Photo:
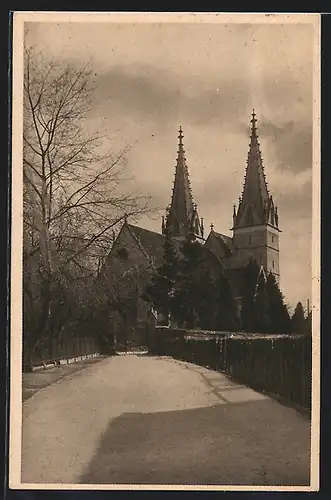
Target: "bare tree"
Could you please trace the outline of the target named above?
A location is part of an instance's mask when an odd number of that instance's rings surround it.
[[[43,331],[47,336],[51,325],[54,288],[68,286],[73,277],[77,280],[89,279],[103,260],[110,247],[114,229],[125,216],[135,216],[149,211],[148,198],[137,192],[129,192],[125,189],[126,171],[126,155],[128,147],[116,154],[107,151],[105,138],[87,133],[85,126],[93,103],[92,68],[88,66],[79,67],[74,64],[45,59],[32,47],[26,47],[24,57],[24,102],[23,151],[24,201],[24,232],[25,300],[25,311],[36,309],[33,304],[35,297],[29,288],[32,280],[40,285],[37,311],[38,321],[33,322],[39,337]]]

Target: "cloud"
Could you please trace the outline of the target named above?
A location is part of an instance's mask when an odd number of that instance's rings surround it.
[[[293,188],[287,192],[279,193],[277,199],[277,204],[281,209],[284,214],[284,219],[288,227],[288,230],[292,230],[298,220],[303,221],[307,224],[305,232],[306,234],[311,232],[311,228],[309,226],[309,222],[311,222],[312,212],[312,183],[310,179],[304,183],[302,187],[298,186]],[[280,214],[280,220],[281,218],[281,212]]]
[[[101,109],[103,114],[110,114],[115,111],[141,119],[159,122],[171,121],[179,119],[195,125],[226,127],[233,127],[239,120],[248,107],[250,102],[249,89],[244,81],[238,78],[231,80],[224,79],[220,82],[210,82],[207,89],[205,80],[200,76],[195,79],[194,86],[187,75],[174,75],[172,70],[164,71],[156,70],[150,67],[137,65],[129,69],[121,67],[114,67],[106,73],[96,75],[96,82],[97,88],[95,100],[95,113],[99,113]]]
[[[140,67],[140,71],[127,71],[123,68],[119,67],[114,67],[106,73],[96,75],[96,82],[97,88],[95,96],[95,105],[101,107],[104,114],[121,111],[123,113],[143,119],[164,120],[175,117],[179,100],[182,98],[180,90],[174,86],[171,87],[166,85],[162,82],[166,75],[158,74],[159,78],[157,80],[152,72],[151,68]],[[100,113],[100,109],[94,111]]]
[[[267,122],[262,122],[259,126],[259,132],[260,136],[267,139],[271,144],[276,159],[275,166],[281,170],[290,170],[295,173],[297,173],[308,170],[312,168],[312,125],[311,121],[304,122],[291,120],[278,124]]]
[[[203,77],[196,77],[193,83],[187,75],[173,73],[173,69],[163,71],[144,65],[131,65],[130,69],[118,66],[96,76],[97,87],[94,114],[101,114],[105,116],[118,115],[143,123],[149,121],[159,128],[164,124],[176,122],[186,122],[193,126],[208,127],[220,131],[232,131],[247,137],[249,133],[249,120],[252,98],[249,84],[238,77],[224,78],[217,83],[213,80],[208,83]],[[275,166],[281,170],[291,169],[294,173],[310,169],[312,165],[312,125],[310,100],[303,100],[303,92],[295,92],[297,83],[291,77],[287,79],[284,75],[274,86],[274,91],[264,106],[264,112],[259,116],[258,129],[260,137],[267,140],[276,158]],[[293,98],[291,109],[283,102],[289,98]],[[242,120],[247,115],[247,121]],[[268,104],[269,110],[265,110]]]

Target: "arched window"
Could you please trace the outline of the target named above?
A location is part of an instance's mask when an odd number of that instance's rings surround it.
[[[272,261],[272,267],[274,270],[275,265],[275,261]]]
[[[251,245],[252,239],[251,235],[249,235],[248,238],[248,244]]]

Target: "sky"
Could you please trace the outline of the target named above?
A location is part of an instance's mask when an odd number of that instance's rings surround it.
[[[232,209],[242,191],[249,141],[249,130],[252,108],[256,111],[258,132],[268,186],[278,208],[280,229],[280,286],[290,307],[311,298],[312,190],[313,76],[313,27],[311,23],[266,23],[264,15],[256,24],[227,22],[220,16],[218,22],[66,22],[28,22],[29,41],[37,45],[45,56],[84,63],[92,61],[95,87],[93,109],[86,124],[89,130],[105,135],[118,151],[129,143],[133,146],[127,156],[129,169],[135,180],[133,185],[144,194],[152,196],[152,204],[165,208],[170,202],[177,150],[179,125],[183,128],[186,156],[194,199],[207,229],[213,223],[216,231],[231,235]],[[153,218],[143,216],[138,224],[148,229],[160,231],[161,217]]]

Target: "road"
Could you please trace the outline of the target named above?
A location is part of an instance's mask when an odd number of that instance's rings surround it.
[[[128,355],[107,358],[40,391],[23,404],[22,483],[119,484],[149,484],[298,485],[309,485],[310,422],[293,409],[284,406],[246,387],[235,384],[222,374],[188,363],[166,358]]]

